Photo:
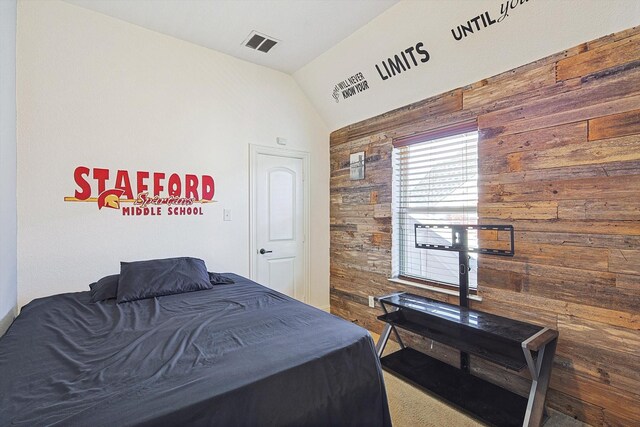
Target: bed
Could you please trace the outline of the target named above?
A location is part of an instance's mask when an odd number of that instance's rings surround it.
[[[144,298],[122,303],[113,298],[92,303],[92,292],[67,293],[38,299],[26,305],[0,342],[0,425],[33,426],[47,425],[96,426],[185,426],[189,425],[250,426],[391,426],[382,374],[371,337],[360,327],[297,301],[235,274],[225,273],[219,276],[234,282],[215,285],[208,289]]]

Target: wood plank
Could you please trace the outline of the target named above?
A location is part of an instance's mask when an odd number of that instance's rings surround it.
[[[640,174],[628,176],[616,176],[593,178],[571,179],[559,181],[552,181],[546,180],[517,183],[494,184],[486,185],[479,183],[479,202],[495,203],[500,202],[513,203],[517,202],[556,203],[560,200],[576,200],[601,199],[614,201],[618,199],[633,198],[640,199]]]
[[[330,145],[330,152],[331,156],[353,152],[362,151],[368,147],[383,146],[387,145],[390,141],[385,132],[376,132],[356,137],[352,136],[350,138],[347,131],[348,127],[331,133],[342,139],[340,143],[335,142]]]
[[[447,346],[438,342],[416,334],[406,331],[400,331],[401,337],[404,343],[408,346],[424,353],[443,362],[455,367],[459,367],[460,357],[460,352],[453,348]]]
[[[491,128],[485,128],[481,131],[490,136],[512,134],[564,124],[586,120],[609,114],[614,114],[631,110],[636,109],[640,106],[640,95],[635,94],[627,97],[617,98],[613,100],[597,104],[590,105],[586,101],[584,106],[573,110],[559,110],[558,113],[550,115],[533,115],[534,118],[521,120],[505,123],[504,125]]]
[[[501,110],[509,109],[528,102],[545,99],[559,94],[577,90],[581,88],[583,83],[581,79],[573,79],[556,83],[552,85],[539,87],[526,92],[520,92],[501,99],[497,99],[493,102],[481,104],[469,110],[465,109],[460,112],[473,112],[477,116]]]
[[[490,298],[491,292],[482,295],[487,297],[480,302],[472,300],[471,304],[472,308],[482,311],[498,315],[512,319],[518,320],[557,330],[557,317],[558,313],[549,309],[545,306],[537,307],[532,307],[522,303],[518,304],[511,301],[507,302]],[[479,283],[479,287],[484,289],[484,285]],[[496,292],[495,288],[491,288],[491,291]]]
[[[637,83],[640,72],[640,62],[629,65],[619,66],[607,73],[595,76],[586,80],[579,89],[567,92],[555,94],[544,99],[540,99],[522,103],[518,106],[481,115],[478,119],[478,125],[480,129],[485,129],[503,125],[520,120],[552,117],[561,112],[579,111],[588,106],[596,106],[634,95],[638,95],[639,89]],[[631,108],[623,111],[629,111],[637,108]],[[607,113],[594,116],[599,117]],[[563,122],[569,123],[577,120]]]
[[[391,218],[392,216],[391,204],[387,203],[383,203],[385,204],[375,204],[374,207],[374,218]]]
[[[634,311],[625,311],[617,309],[597,307],[588,305],[568,302],[563,314],[572,316],[577,319],[585,319],[623,328],[630,330],[640,331],[640,314]]]
[[[370,204],[371,195],[372,191],[364,191],[363,192],[344,194],[342,198],[342,203],[338,208],[343,207],[341,206],[357,205]],[[373,190],[376,194],[376,198],[378,193],[378,192]]]
[[[575,200],[559,201],[558,212],[558,218],[564,220],[589,220],[606,221],[613,220],[633,222],[640,220],[640,202],[634,200],[624,199],[622,200]],[[618,223],[617,226],[626,228],[633,227],[633,224]]]
[[[596,47],[583,53],[558,61],[557,66],[556,77],[558,81],[565,80],[586,75],[622,64],[640,60],[640,35],[633,35],[633,36],[611,43]]]
[[[559,233],[563,232],[574,233],[596,234],[626,236],[640,236],[640,222],[635,221],[597,220],[585,220],[581,221],[569,220],[561,220],[551,221],[545,220],[526,219],[510,221],[516,231],[523,231]],[[481,219],[481,223],[487,223],[485,219]]]
[[[378,309],[370,308],[364,305],[356,303],[345,298],[341,298],[335,294],[331,294],[330,298],[331,306],[331,313],[343,318],[348,321],[355,323],[364,328],[379,334],[382,330],[383,324],[375,318]]]
[[[552,63],[545,63],[539,67],[528,70],[521,71],[515,79],[513,73],[507,73],[493,79],[487,81],[486,85],[468,90],[464,90],[463,95],[463,105],[465,109],[472,109],[521,93],[531,93],[531,91],[544,87],[550,86],[556,83],[555,74],[555,65]]]
[[[609,427],[626,427],[633,426],[638,424],[638,418],[632,417],[628,417],[623,414],[620,414],[615,408],[612,410],[604,409],[604,424]]]
[[[339,205],[331,205],[332,214],[338,214],[355,219],[361,219],[372,218],[375,211],[375,209],[373,205],[368,204],[368,196],[370,192],[367,188],[365,191],[358,192],[352,191],[343,193],[342,196],[343,200],[352,200],[351,204],[347,203],[343,203]],[[358,200],[367,200],[367,203],[356,204]]]
[[[636,275],[640,275],[640,250],[633,250],[611,249],[609,252],[609,271],[626,274]]]
[[[478,268],[478,289],[484,289],[485,287],[489,287],[493,289],[500,289],[518,292],[521,292],[523,288],[524,277],[523,273],[507,270],[498,269],[482,266]]]
[[[554,83],[549,81],[547,85],[537,85],[524,92],[514,91],[510,94],[506,92],[503,98],[495,97],[484,103],[478,96],[478,105],[463,101],[464,110],[474,111],[478,114],[519,105],[524,101],[545,98],[551,95],[579,88],[581,84],[580,78]],[[586,43],[548,56],[533,62],[482,80],[464,87],[463,92],[471,92],[486,86],[495,86],[499,83],[503,86],[518,85],[525,85],[528,83],[520,83],[521,80],[527,81],[535,75],[536,71],[548,66],[554,66],[557,61],[585,52],[588,48]],[[553,81],[555,81],[555,71],[554,69]]]
[[[640,361],[640,354],[638,350],[640,347],[640,335],[635,331],[594,321],[583,319],[579,322],[576,322],[574,316],[566,315],[559,315],[558,320],[558,329],[562,336],[564,343],[558,345],[561,347],[568,345],[583,348],[583,357],[593,357],[594,351],[587,350],[589,347],[597,349],[599,351],[607,351],[611,357],[615,357],[624,355],[629,357],[628,361],[635,361],[630,363],[628,367],[637,372],[628,373],[635,376],[640,383],[640,370],[633,369]],[[600,358],[600,362],[606,362],[608,358]]]
[[[361,296],[341,289],[335,284],[330,287],[330,294],[342,300],[349,301],[362,305],[369,305],[365,302],[367,302],[368,298],[366,295]]]
[[[592,378],[618,389],[633,393],[640,389],[640,372],[637,368],[639,361],[638,356],[630,355],[620,352],[612,352],[593,343],[578,341],[573,337],[563,335],[563,339],[559,341],[559,345],[557,353],[557,363],[584,376]]]
[[[596,165],[617,162],[640,160],[640,138],[635,136],[622,137],[585,142],[575,145],[564,144],[554,148],[524,151],[507,154],[506,159],[508,172],[535,170],[583,165]],[[640,111],[638,115],[638,123],[640,126]]]
[[[368,306],[368,295],[377,296],[385,294],[388,286],[386,277],[380,274],[375,274],[368,271],[363,271],[353,270],[353,274],[346,276],[333,275],[331,281],[331,290],[336,289],[355,295],[359,295],[363,298],[362,303]],[[343,266],[333,264],[332,271],[344,268]]]
[[[579,394],[580,399],[593,405],[600,406],[607,410],[617,411],[623,418],[640,420],[640,406],[636,404],[640,399],[640,395],[622,390],[603,383],[588,376],[583,376],[570,369],[565,369],[561,366],[555,365],[552,375],[550,387],[566,394]]]
[[[552,127],[512,135],[501,135],[495,138],[480,139],[478,144],[480,173],[484,175],[498,174],[509,171],[508,156],[512,153],[536,151],[559,147],[571,146],[585,142],[587,138],[587,121]]]
[[[608,309],[614,309],[614,311],[629,312],[640,309],[640,301],[638,301],[637,295],[619,288],[604,286],[582,281],[576,281],[561,283],[557,280],[546,280],[542,277],[530,276],[525,276],[528,278],[523,285],[523,292],[551,299],[557,299],[575,304]]]
[[[481,156],[493,157],[502,156],[515,152],[544,149],[564,146],[568,144],[578,144],[587,141],[587,122],[577,122],[546,128],[533,130],[514,135],[500,135],[490,138],[480,136],[478,147]]]
[[[519,245],[520,243],[531,244],[549,244],[559,247],[576,246],[586,248],[603,248],[608,249],[612,248],[629,249],[640,247],[640,236],[634,235],[586,234],[587,233],[565,232],[525,231],[516,228],[514,235],[515,244]],[[503,240],[507,237],[499,237]]]
[[[444,127],[471,120],[476,120],[480,115],[499,110],[511,108],[515,108],[525,102],[530,102],[534,100],[548,99],[551,96],[575,90],[580,88],[582,84],[579,78],[575,80],[566,81],[547,87],[543,87],[527,92],[520,93],[471,109],[464,109],[450,113],[425,116],[420,120],[390,129],[385,132],[385,135],[394,139],[412,136],[438,128]],[[480,129],[481,138],[491,137],[490,134]]]
[[[547,395],[547,400],[549,407],[559,411],[585,423],[591,426],[597,426],[599,427],[604,425],[604,410],[599,406],[588,403],[573,396],[565,393],[560,392],[552,388],[550,388]]]
[[[504,262],[487,257],[480,261],[481,269],[489,267],[495,269],[503,268],[504,270],[524,273],[521,288],[521,293],[556,300],[606,309],[612,309],[616,311],[632,313],[640,310],[640,299],[635,291],[622,288],[615,287],[616,274],[591,270],[582,270],[564,267],[513,261]],[[494,286],[490,280],[482,283],[482,287],[478,289],[482,295],[485,290]],[[505,293],[508,290],[502,289]]]
[[[531,312],[535,313],[532,318],[538,320],[534,323],[552,327],[554,323],[541,323],[545,322],[551,322],[556,314],[573,315],[578,323],[580,318],[599,322],[632,330],[640,330],[640,313],[592,306],[586,304],[563,301],[525,293],[506,291],[482,285],[478,289],[483,298],[483,302],[473,302],[473,307],[483,311],[486,305],[488,311],[499,314],[502,306],[511,307],[511,312]],[[526,321],[526,314],[514,317]]]
[[[548,202],[544,201],[526,202],[522,203],[518,202],[514,203],[510,202],[483,202],[478,203],[478,211],[480,216],[486,219],[499,219],[503,220],[526,219],[557,219],[557,214],[558,206],[557,202]]]
[[[500,162],[503,171],[495,174],[484,174],[481,172],[481,183],[494,185],[525,182],[530,181],[558,181],[570,179],[603,177],[620,176],[638,175],[640,168],[640,160],[607,163],[595,165],[586,165],[562,166],[553,168],[536,170],[530,170],[514,172],[507,172],[507,164],[505,157]],[[490,162],[497,165],[497,161]]]
[[[350,185],[338,186],[333,186],[329,189],[331,194],[343,194],[343,198],[345,193],[363,192],[378,191],[379,194],[383,194],[384,192],[388,190],[387,186],[377,185],[371,185],[368,183],[358,184],[354,184]]]
[[[330,147],[336,146],[337,145],[341,145],[347,142],[348,140],[348,134],[347,129],[346,127],[334,131],[330,133],[330,137],[329,139],[330,143]]]
[[[463,109],[450,113],[440,113],[429,115],[425,115],[416,121],[407,123],[402,125],[387,129],[384,134],[394,140],[414,136],[428,132],[438,128],[453,126],[463,122],[467,122],[476,119],[477,115],[476,111],[464,110]]]
[[[330,289],[332,295],[335,295],[342,299],[346,299],[355,303],[359,304],[368,308],[368,296],[379,296],[383,291],[381,286],[372,283],[360,282],[358,286],[354,286],[356,283],[349,283],[347,279],[343,279],[338,281],[333,281]]]
[[[640,26],[636,26],[625,30],[610,34],[604,36],[586,43],[586,50],[593,50],[609,44],[614,43],[620,40],[624,39],[640,34]]]
[[[357,226],[354,224],[330,224],[330,231],[333,232],[349,232],[349,231],[353,232],[357,231]]]
[[[633,290],[640,294],[640,275],[616,274],[616,287],[623,289]]]
[[[332,186],[331,189],[333,193],[337,190],[342,190],[342,192],[366,192],[377,191],[380,202],[384,196],[391,194],[391,189],[386,185],[386,181],[390,180],[392,176],[391,167],[391,161],[386,167],[382,164],[380,168],[373,167],[369,167],[365,173],[365,179],[361,180],[351,180],[348,174],[336,174],[332,176],[330,181]]]
[[[630,111],[640,108],[640,88],[637,82],[640,77],[640,62],[631,70],[621,70],[612,77],[607,76],[595,80],[590,84],[584,83],[579,89],[506,109],[492,112],[478,116],[478,125],[485,137],[492,137],[503,134],[512,134],[569,123],[591,119],[598,117]]]
[[[562,338],[558,344],[558,353],[570,359],[568,367],[588,377],[597,379],[604,384],[633,393],[640,391],[640,362],[640,354],[638,350],[640,346],[640,334],[636,331],[587,320],[583,320],[578,324],[572,316],[560,315],[558,319],[558,330]]]
[[[627,112],[596,118],[589,120],[589,140],[592,141],[630,135],[636,135],[640,134],[640,109]]]
[[[558,287],[585,286],[589,285],[606,288],[615,288],[616,274],[608,271],[585,271],[577,269],[559,266],[549,266],[540,264],[525,262],[520,262],[507,258],[482,255],[479,258],[480,269],[485,268],[499,269],[521,273],[526,280],[523,285],[531,284],[535,285],[539,283],[545,285],[552,284]],[[577,294],[583,294],[586,292],[581,291]],[[518,249],[516,245],[516,254]]]
[[[530,380],[527,378],[506,370],[496,365],[477,357],[471,356],[470,369],[473,374],[490,382],[496,384],[521,396],[526,397],[530,388]]]
[[[515,255],[511,259],[516,262],[524,262],[540,264],[552,266],[558,266],[586,270],[606,271],[609,266],[608,256],[609,252],[609,248],[604,248],[561,245],[546,243],[528,243],[521,240],[516,245]]]
[[[330,145],[335,145],[344,141],[343,133],[346,133],[346,139],[350,140],[363,137],[371,134],[386,131],[420,119],[425,116],[454,112],[462,109],[462,91],[457,89],[438,96],[427,99],[383,114],[345,127],[340,133],[336,134],[336,140],[331,142]]]
[[[376,257],[372,256],[372,254],[360,254],[355,251],[348,252],[347,250],[338,254],[334,252],[330,256],[336,260],[331,262],[340,262],[347,265],[356,270],[365,271],[370,271],[381,274],[390,274],[391,270],[390,262],[386,260],[384,255]]]
[[[515,68],[490,77],[485,78],[481,80],[468,85],[463,88],[465,90],[471,90],[491,84],[500,81],[507,81],[517,79],[522,75],[527,73],[533,70],[538,69],[548,64],[554,64],[560,60],[579,54],[588,50],[588,43],[583,43],[579,45],[569,48],[563,51],[557,52],[524,65],[521,65]],[[620,38],[630,37],[633,33],[629,32],[626,36],[622,36],[623,32],[616,33]],[[596,42],[597,40],[592,41]]]

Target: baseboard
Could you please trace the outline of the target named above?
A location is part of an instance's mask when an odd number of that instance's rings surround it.
[[[1,320],[0,318],[0,336],[2,336],[13,322],[14,319],[17,311],[17,307],[13,306],[15,307],[7,313]]]
[[[324,306],[322,307],[318,307],[319,309],[330,313],[330,306]]]

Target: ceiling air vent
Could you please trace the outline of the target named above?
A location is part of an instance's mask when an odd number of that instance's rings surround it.
[[[269,36],[252,31],[244,42],[243,44],[247,47],[252,49],[256,49],[262,52],[269,52],[279,41]]]

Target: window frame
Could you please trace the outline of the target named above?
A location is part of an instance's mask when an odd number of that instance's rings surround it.
[[[392,143],[394,155],[395,156],[396,149],[433,140],[459,135],[471,132],[478,132],[478,137],[477,141],[478,147],[480,142],[480,133],[478,128],[477,119],[475,119],[433,129],[407,136],[393,139]],[[459,284],[438,281],[430,279],[401,274],[399,271],[399,249],[400,243],[396,240],[399,236],[395,235],[393,240],[392,261],[392,276],[389,280],[448,294],[459,294]],[[397,233],[398,220],[393,216],[396,215],[397,191],[396,172],[394,164],[392,191],[393,196],[392,207],[392,213],[393,232]],[[469,288],[469,296],[479,298],[477,286],[476,288]]]

